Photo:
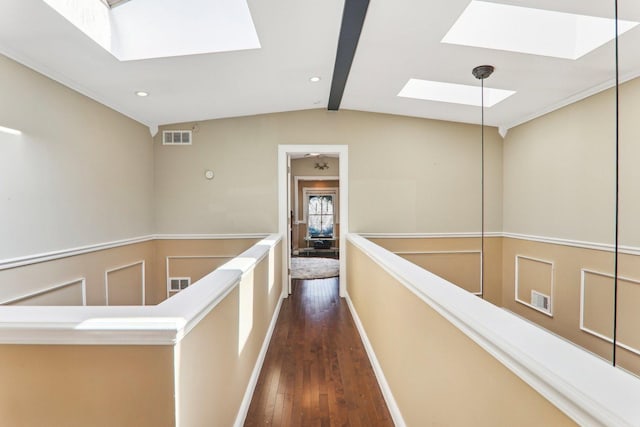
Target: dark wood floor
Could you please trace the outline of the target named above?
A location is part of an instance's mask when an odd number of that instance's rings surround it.
[[[245,426],[293,426],[297,427],[320,426],[394,426],[363,346],[346,303],[338,294],[338,278],[314,280],[296,280],[293,284],[292,295],[284,301],[247,416]]]

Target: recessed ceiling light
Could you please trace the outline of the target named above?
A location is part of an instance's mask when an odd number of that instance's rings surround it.
[[[480,86],[475,86],[449,83],[416,79],[411,78],[397,95],[400,97],[411,98],[476,106],[481,106],[481,91]],[[484,87],[484,105],[489,108],[502,101],[516,92],[514,91]]]
[[[20,135],[23,133],[19,130],[18,130],[6,127],[0,126],[0,132],[2,132],[14,135]]]
[[[319,82],[321,79],[321,78],[317,76],[312,76],[314,77],[309,78],[309,81],[315,83],[315,82]]]
[[[555,57],[575,60],[599,47],[613,39],[615,34],[615,21],[611,19],[495,3],[473,0],[466,8],[442,40],[445,43]],[[618,33],[622,34],[636,26],[637,22],[618,20]]]
[[[146,97],[150,94],[148,92],[142,91],[136,91],[135,94],[140,97]]]

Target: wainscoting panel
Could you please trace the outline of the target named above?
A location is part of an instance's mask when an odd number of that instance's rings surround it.
[[[191,285],[233,258],[228,256],[203,255],[201,256],[168,256],[165,261],[166,269],[166,276],[168,281],[171,278],[189,278]],[[170,287],[167,283],[167,299],[171,294]]]
[[[396,254],[421,267],[468,291],[476,294],[480,293],[481,281],[480,277],[481,271],[481,258],[480,251],[469,250],[467,251],[450,251],[396,252]]]
[[[20,305],[43,306],[79,306],[86,305],[86,290],[84,277],[79,279],[73,280],[46,288],[34,293],[30,294],[2,303],[2,305]]]
[[[520,303],[550,316],[553,315],[554,266],[553,262],[521,255],[515,255],[515,300]],[[546,306],[535,304],[534,301],[536,296],[540,296],[548,298]]]
[[[613,275],[586,269],[581,270],[581,292],[580,329],[611,343],[613,332],[613,320],[614,282]],[[640,281],[618,277],[618,307],[617,336],[618,346],[634,353],[640,355],[640,337],[638,333],[640,326],[640,313],[637,308],[640,304]]]
[[[138,261],[133,263],[113,268],[106,271],[105,276],[106,305],[145,305],[145,261]]]

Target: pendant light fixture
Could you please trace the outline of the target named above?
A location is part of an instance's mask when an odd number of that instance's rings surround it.
[[[485,201],[484,180],[485,176],[484,167],[484,98],[484,79],[488,78],[494,71],[494,67],[490,65],[481,65],[474,68],[472,71],[473,76],[481,81],[481,267],[480,297],[484,299],[484,278],[485,274],[484,261],[485,259],[484,254],[485,244],[484,240],[485,230],[485,222],[484,218],[485,214]]]

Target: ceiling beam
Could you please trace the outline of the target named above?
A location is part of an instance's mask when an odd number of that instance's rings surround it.
[[[340,105],[344,92],[350,70],[355,54],[369,4],[369,0],[345,0],[343,15],[339,38],[328,106],[328,110],[339,110]]]

